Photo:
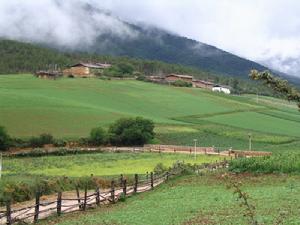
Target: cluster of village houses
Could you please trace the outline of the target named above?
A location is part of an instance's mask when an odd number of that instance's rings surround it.
[[[83,78],[94,77],[95,75],[95,71],[100,74],[104,69],[108,69],[113,65],[105,63],[78,63],[76,64],[72,65],[62,71],[62,72],[57,70],[37,71],[34,75],[40,78],[51,79],[55,79],[61,76],[78,78],[79,77]],[[221,92],[227,94],[231,94],[230,87],[216,84],[210,81],[200,80],[194,79],[194,77],[189,75],[171,74],[163,76],[148,76],[147,79],[152,82],[159,83],[167,83],[171,84],[173,82],[180,80],[191,84],[195,88],[201,88],[211,90],[215,92]]]

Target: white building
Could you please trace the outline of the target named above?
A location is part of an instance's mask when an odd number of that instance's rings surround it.
[[[220,86],[219,85],[215,85],[212,89],[212,91],[217,92],[225,93],[226,94],[230,94],[231,92],[229,88]]]

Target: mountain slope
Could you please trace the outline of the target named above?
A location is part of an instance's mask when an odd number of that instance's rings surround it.
[[[100,35],[92,47],[87,49],[85,51],[101,54],[106,54],[127,56],[164,61],[170,63],[176,63],[194,67],[204,70],[226,75],[246,77],[251,69],[265,70],[267,68],[259,64],[242,58],[221,50],[215,47],[173,34],[168,33],[162,30],[150,28],[146,29],[130,25],[133,30],[139,34],[137,38],[123,39],[123,38],[111,35]],[[105,46],[98,43],[106,42]]]

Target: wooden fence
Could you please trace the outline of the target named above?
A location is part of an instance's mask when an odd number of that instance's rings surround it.
[[[160,175],[155,175],[153,172],[142,175],[135,174],[133,183],[129,187],[127,184],[127,180],[122,174],[117,181],[112,179],[111,184],[111,189],[102,191],[100,187],[96,187],[94,191],[90,191],[85,187],[82,197],[77,186],[76,188],[76,197],[64,197],[62,192],[58,192],[55,200],[51,201],[42,201],[41,196],[42,193],[36,193],[35,204],[21,208],[13,209],[10,202],[6,202],[6,209],[0,212],[0,224],[5,224],[9,225],[22,222],[25,223],[36,223],[39,219],[43,219],[55,214],[60,217],[62,214],[77,211],[84,211],[89,208],[98,207],[104,204],[111,204],[115,203],[122,198],[125,198],[133,194],[152,190],[157,186],[166,181],[171,177],[177,176],[182,173],[182,170],[177,168],[171,170]],[[198,167],[197,172],[201,169],[207,169],[214,170],[214,169],[227,167],[227,161],[218,162],[209,164],[203,164]]]
[[[234,158],[243,157],[254,157],[269,156],[273,154],[271,152],[259,151],[252,151],[236,150],[232,150],[232,148],[212,147],[198,147],[188,146],[166,145],[145,145],[143,149],[144,151],[161,152],[187,153],[194,154],[195,152],[199,154],[220,155],[234,157]]]
[[[215,151],[214,147],[200,147],[186,146],[168,145],[145,145],[144,148],[144,150],[152,151],[167,152],[183,152],[192,154],[193,153],[196,151],[197,154],[208,154],[215,153]]]

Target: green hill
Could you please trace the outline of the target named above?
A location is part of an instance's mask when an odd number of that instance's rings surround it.
[[[254,148],[267,150],[294,149],[299,147],[300,114],[294,105],[272,98],[260,97],[256,104],[256,98],[251,96],[227,96],[199,89],[170,87],[137,81],[133,81],[90,79],[70,79],[64,78],[56,80],[45,80],[36,78],[31,75],[1,75],[0,80],[0,124],[6,127],[11,135],[18,137],[27,137],[45,132],[52,133],[55,137],[72,138],[87,137],[91,128],[101,125],[105,127],[113,121],[121,117],[136,116],[142,116],[154,120],[156,124],[157,141],[161,143],[174,144],[192,144],[193,138],[198,138],[201,145],[240,148],[245,150],[248,146],[248,133],[252,132]]]

